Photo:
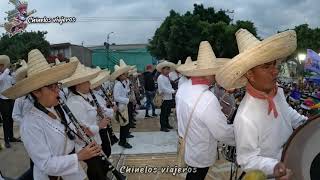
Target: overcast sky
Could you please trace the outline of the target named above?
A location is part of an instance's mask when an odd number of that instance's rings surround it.
[[[307,23],[312,27],[320,27],[320,12],[319,14],[320,0],[209,0],[198,1],[184,0],[53,0],[29,0],[29,10],[36,9],[37,13],[32,16],[39,17],[44,17],[67,16],[76,17],[79,21],[91,17],[99,17],[109,21],[82,22],[71,23],[62,25],[56,24],[32,24],[27,27],[27,31],[34,30],[48,30],[47,39],[50,43],[57,43],[70,42],[74,44],[81,44],[83,40],[85,46],[100,45],[105,41],[109,32],[115,32],[110,37],[110,43],[122,44],[126,43],[146,43],[153,35],[156,29],[160,26],[162,19],[166,17],[171,9],[183,14],[187,11],[192,11],[194,2],[198,4],[202,3],[205,7],[212,6],[216,9],[225,9],[234,10],[234,14],[229,15],[236,20],[251,20],[257,27],[259,36],[266,37],[278,31],[294,27],[303,23]],[[0,0],[0,24],[4,24],[5,11],[11,10],[14,6],[8,3],[9,0]],[[141,21],[118,21],[119,18],[126,19],[138,19]],[[0,28],[0,34],[5,32],[3,28]],[[117,21],[110,21],[114,19]]]

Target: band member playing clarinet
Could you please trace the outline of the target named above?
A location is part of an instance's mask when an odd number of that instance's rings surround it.
[[[4,96],[13,99],[26,95],[30,95],[33,99],[33,106],[29,112],[23,117],[21,131],[21,136],[25,147],[34,164],[34,171],[33,175],[35,180],[48,180],[60,178],[64,180],[82,180],[86,178],[85,173],[79,163],[79,161],[87,160],[100,154],[102,149],[94,142],[88,145],[76,153],[74,151],[75,147],[76,131],[68,126],[69,120],[67,116],[58,104],[59,88],[57,82],[70,76],[76,69],[78,62],[73,61],[60,66],[56,66],[50,67],[46,60],[39,50],[31,50],[28,55],[28,66],[27,77],[2,93]]]
[[[209,169],[215,162],[217,153],[217,141],[220,141],[231,146],[235,144],[233,129],[233,126],[227,124],[227,119],[221,110],[221,107],[218,100],[209,88],[215,81],[215,75],[227,61],[216,58],[209,42],[205,41],[200,43],[197,62],[196,65],[191,63],[191,65],[183,65],[179,68],[180,74],[191,77],[192,78],[180,86],[176,95],[176,106],[178,125],[178,132],[180,139],[183,138],[185,143],[185,154],[184,158],[187,165],[191,168],[197,170],[188,173],[186,177],[187,180],[204,180]]]
[[[90,92],[90,80],[94,78],[99,74],[101,70],[97,69],[92,69],[84,66],[79,63],[76,70],[72,76],[68,78],[61,81],[63,87],[69,87],[70,92],[67,100],[66,105],[70,108],[71,112],[75,117],[81,124],[85,130],[87,134],[93,138],[97,144],[101,145],[102,143],[100,135],[99,130],[106,128],[110,121],[106,118],[99,118],[97,115],[97,110],[91,97]],[[107,169],[104,173],[97,171],[97,165],[95,161],[90,160],[86,162],[88,166],[87,175],[90,180],[96,179],[98,180],[106,178]],[[76,151],[83,148],[85,144],[85,141],[76,146]],[[69,61],[79,61],[76,57],[72,57]]]
[[[262,170],[268,177],[272,177],[283,180],[290,179],[291,171],[284,166],[280,161],[283,147],[295,128],[302,124],[307,118],[299,114],[293,109],[287,103],[282,89],[278,87],[276,83],[278,74],[277,63],[285,58],[295,51],[297,46],[296,33],[290,30],[274,35],[262,41],[258,40],[255,36],[245,29],[241,29],[236,32],[236,37],[240,54],[236,56],[228,63],[225,66],[221,72],[217,74],[217,82],[226,89],[241,87],[246,86],[246,93],[238,109],[234,122],[234,128],[236,140],[237,161],[245,172],[253,169]]]

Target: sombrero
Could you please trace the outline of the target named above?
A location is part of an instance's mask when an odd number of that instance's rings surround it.
[[[120,76],[121,75],[125,73],[129,72],[129,71],[131,68],[131,66],[129,66],[121,59],[120,58],[119,66],[117,65],[114,66],[115,71],[111,74],[111,79],[114,80]]]
[[[188,71],[193,68],[193,67],[196,63],[196,61],[192,61],[191,57],[190,56],[188,57],[187,58],[184,64],[182,64],[178,67],[177,68],[176,70],[183,75],[184,75],[184,71]]]
[[[224,67],[221,71],[217,74],[216,79],[219,84],[226,89],[235,88],[239,88],[245,86],[247,82],[247,80],[244,76],[247,71],[259,65],[277,60],[281,60],[288,56],[294,52],[297,46],[297,42],[296,35],[295,31],[291,30],[286,31],[279,33],[267,38],[262,41],[258,40],[255,36],[245,29],[240,29],[236,32],[236,36],[238,47],[240,53],[236,56],[228,63]]]
[[[174,63],[170,62],[169,62],[166,60],[161,60],[161,64],[160,62],[156,67],[157,71],[160,72],[161,72],[161,70],[165,67],[170,67],[171,70],[175,69],[176,65]]]
[[[199,50],[197,60],[198,61],[188,63],[188,64],[179,68],[180,73],[186,76],[203,76],[214,75],[231,59],[223,58],[216,58],[216,57],[209,42],[207,41],[203,41],[200,43]]]
[[[14,99],[20,97],[40,88],[57,82],[70,76],[75,70],[79,62],[71,62],[60,66],[56,66],[50,67],[50,66],[42,54],[38,49],[33,49],[28,54],[28,64],[27,77],[23,79],[18,82],[13,86],[3,92],[2,95],[9,98]]]
[[[27,77],[28,66],[25,60],[22,60],[20,63],[21,67],[17,69],[15,73],[16,73],[16,80],[17,82]]]
[[[73,61],[78,62],[78,65],[73,75],[68,78],[61,81],[63,87],[70,87],[75,85],[80,84],[84,82],[89,81],[96,77],[99,73],[102,70],[97,69],[93,69],[86,67],[80,63],[77,57],[72,57],[70,58],[70,62]]]
[[[6,55],[0,55],[0,64],[3,64],[6,69],[9,65],[10,63],[10,58]]]
[[[57,57],[55,60],[55,65],[61,65],[67,62],[64,62],[66,61],[60,62],[60,61]]]
[[[108,71],[102,70],[104,71],[100,71],[100,74],[99,72],[98,76],[91,80],[90,81],[91,86],[90,87],[91,89],[95,89],[97,87],[101,85],[105,82],[109,80],[110,76],[110,71]],[[100,69],[99,67],[98,69]]]

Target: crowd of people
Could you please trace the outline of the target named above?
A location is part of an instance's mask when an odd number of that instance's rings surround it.
[[[108,159],[112,153],[111,149],[113,144],[117,143],[124,148],[131,149],[132,145],[126,139],[135,137],[129,131],[137,126],[135,116],[137,107],[145,107],[145,118],[157,117],[155,99],[160,98],[160,131],[167,132],[174,128],[169,122],[169,117],[175,107],[178,128],[179,143],[183,153],[177,153],[188,167],[197,169],[187,173],[186,180],[204,180],[209,169],[216,162],[218,151],[217,144],[222,143],[236,148],[236,160],[243,171],[242,177],[252,170],[260,170],[265,174],[281,180],[290,179],[292,172],[280,160],[283,146],[295,129],[306,122],[307,117],[300,114],[287,103],[288,97],[292,97],[297,87],[277,82],[278,71],[277,64],[296,50],[296,33],[290,29],[261,41],[244,29],[239,29],[236,34],[239,54],[231,59],[216,57],[209,42],[203,40],[200,44],[197,59],[193,62],[189,56],[183,64],[179,63],[175,64],[166,60],[160,61],[155,68],[149,64],[144,73],[139,74],[134,66],[127,65],[123,60],[119,60],[119,65],[115,65],[114,72],[86,67],[74,56],[67,62],[58,62],[50,65],[39,50],[31,50],[28,55],[28,63],[22,60],[20,66],[14,73],[13,77],[9,69],[10,59],[7,55],[0,55],[0,110],[3,123],[5,147],[10,148],[10,142],[22,141],[30,158],[31,167],[20,179],[61,179],[68,180],[91,179],[97,180],[108,179],[107,174],[110,170],[118,180],[126,178],[114,168]],[[19,123],[21,140],[13,136],[13,121]],[[115,125],[121,126],[119,140],[112,130]],[[312,86],[305,89],[311,89],[310,95],[317,96]],[[145,96],[145,103],[141,101]]]

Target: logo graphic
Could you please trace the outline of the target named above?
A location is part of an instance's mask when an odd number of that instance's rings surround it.
[[[26,28],[28,24],[27,22],[27,18],[31,15],[37,12],[34,10],[28,12],[28,3],[27,1],[13,0],[9,0],[9,2],[15,6],[15,7],[16,8],[5,13],[9,14],[6,16],[8,17],[4,19],[8,21],[3,24],[4,25],[0,25],[4,27],[6,31],[9,35],[10,38],[18,33],[23,32]]]

